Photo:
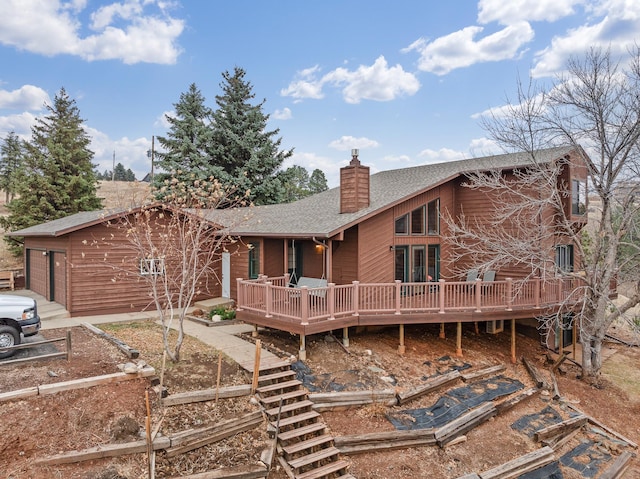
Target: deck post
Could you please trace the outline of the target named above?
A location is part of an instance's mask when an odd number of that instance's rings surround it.
[[[353,300],[354,316],[359,316],[359,281],[354,281],[352,282],[353,286]]]
[[[512,278],[506,278],[506,285],[507,291],[506,289],[507,303],[507,311],[512,311],[513,301],[513,282]]]
[[[328,283],[327,301],[329,320],[335,320],[335,283]]]
[[[348,332],[349,328],[348,327],[344,327],[343,329],[343,333],[342,342],[345,347],[349,347],[349,339]]]
[[[401,281],[399,280],[395,280],[395,314],[400,316],[401,312]]]
[[[481,277],[476,279],[475,290],[475,298],[476,312],[481,312],[481,287],[482,281]]]
[[[264,284],[266,284],[265,299],[265,317],[269,318],[273,316],[271,314],[273,301],[272,294],[273,296],[272,286],[272,282],[269,281]]]
[[[309,293],[308,286],[303,286],[299,289],[301,289],[301,325],[308,325],[309,311]]]
[[[399,343],[398,352],[400,355],[404,355],[406,351],[405,342],[405,337],[404,324],[400,324],[399,327]]]
[[[242,311],[242,306],[244,302],[244,292],[242,286],[242,278],[238,278],[236,279],[237,285],[237,290],[236,294],[237,298],[237,304],[236,311]]]
[[[439,313],[444,315],[445,311],[445,280],[440,278],[439,283]]]
[[[306,338],[304,334],[300,334],[299,360],[302,361],[307,360],[306,355]]]
[[[515,365],[517,361],[516,356],[516,323],[515,319],[511,319],[511,363]]]
[[[440,339],[444,339],[446,338],[445,333],[445,323],[443,322],[441,323],[440,324],[440,328],[439,337]]]
[[[534,291],[535,297],[535,309],[540,309],[540,301],[541,291],[540,278],[534,278],[535,284],[535,293]]]
[[[457,324],[456,346],[456,356],[461,357],[463,356],[462,349],[462,323],[460,320]]]
[[[258,337],[258,325],[256,324],[253,325],[252,337]]]

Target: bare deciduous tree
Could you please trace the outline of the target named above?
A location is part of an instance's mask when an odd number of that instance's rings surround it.
[[[519,85],[517,102],[508,104],[482,122],[489,136],[507,152],[522,151],[528,153],[530,165],[509,175],[483,173],[471,174],[465,186],[489,192],[494,201],[494,214],[488,223],[461,215],[457,218],[449,217],[450,237],[460,257],[493,270],[509,264],[530,265],[531,276],[561,275],[576,282],[573,297],[581,306],[573,315],[581,333],[583,378],[596,380],[602,365],[602,345],[610,325],[640,302],[639,244],[633,240],[638,229],[639,154],[640,124],[640,48],[636,46],[625,58],[615,61],[610,51],[593,48],[582,57],[569,59],[565,73],[559,76],[549,89],[538,89],[532,84],[526,89]],[[562,161],[541,161],[537,155],[542,149],[562,145],[570,147],[588,172],[590,191],[595,200],[589,216],[590,226],[584,229],[583,221],[570,214],[567,205],[575,188],[568,179],[558,180],[567,164]],[[571,244],[581,262],[575,270],[559,268],[555,261],[556,247],[560,244]],[[628,286],[626,301],[616,307],[611,300],[611,284],[617,280]],[[558,314],[548,326],[563,325]],[[550,221],[539,221],[545,214]]]
[[[247,209],[240,211],[236,208],[245,204],[244,197],[239,197],[215,180],[195,180],[191,186],[172,178],[164,186],[164,202],[148,204],[132,210],[118,220],[110,222],[110,226],[124,232],[127,240],[117,245],[121,253],[119,263],[110,265],[116,272],[115,280],[129,280],[133,276],[144,283],[150,299],[157,312],[163,328],[163,345],[168,357],[175,362],[180,361],[180,352],[184,337],[183,323],[188,309],[196,297],[212,291],[220,282],[219,265],[223,252],[238,241],[228,233],[229,229],[246,219]],[[224,207],[224,226],[212,220],[215,212]],[[178,332],[174,340],[170,336],[171,329]]]

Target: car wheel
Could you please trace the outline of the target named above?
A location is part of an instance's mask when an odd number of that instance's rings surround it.
[[[20,333],[14,328],[10,326],[4,325],[0,325],[0,359],[12,356],[16,352],[12,350],[10,351],[1,349],[4,348],[9,347],[20,344]]]

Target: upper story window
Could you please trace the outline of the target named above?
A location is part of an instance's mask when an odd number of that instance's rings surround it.
[[[260,271],[260,243],[256,242],[254,243],[249,243],[249,257],[248,261],[249,271],[248,271],[250,279],[257,279]]]
[[[421,206],[411,212],[411,235],[425,235],[425,207]]]
[[[405,214],[395,220],[395,235],[408,235],[409,231],[409,215]]]
[[[438,235],[440,231],[439,230],[440,223],[439,210],[439,198],[428,203],[427,208],[427,233],[430,235]]]
[[[571,203],[571,211],[572,215],[584,215],[586,212],[586,197],[587,193],[586,182],[574,179],[572,180]]]
[[[395,219],[395,235],[407,235],[422,236],[426,234],[431,235],[438,235],[440,232],[439,198],[430,202],[426,205],[421,206],[404,215],[400,216]]]

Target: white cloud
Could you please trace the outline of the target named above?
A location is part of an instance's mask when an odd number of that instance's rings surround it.
[[[484,138],[473,139],[470,144],[469,151],[472,157],[479,157],[490,156],[498,154],[505,153],[494,140],[482,137]]]
[[[348,103],[356,104],[362,100],[389,101],[403,95],[414,95],[419,89],[421,85],[413,73],[405,72],[400,64],[389,68],[384,56],[379,56],[371,67],[360,65],[356,71],[350,71],[344,68],[338,68],[324,77],[325,82],[338,86],[344,86],[342,91],[344,99]]]
[[[426,163],[437,163],[450,161],[459,160],[466,158],[465,153],[447,148],[442,148],[438,150],[426,149],[422,150],[418,155],[418,157],[426,160]]]
[[[328,147],[341,151],[349,151],[354,148],[361,149],[366,149],[375,148],[379,146],[379,142],[364,137],[358,138],[351,136],[342,136],[342,137],[329,143]]]
[[[24,85],[18,89],[12,91],[0,90],[0,109],[16,109],[32,111],[37,111],[43,109],[45,103],[51,103],[49,96],[43,89],[32,85]]]
[[[29,112],[24,112],[16,115],[0,116],[0,137],[5,137],[9,132],[13,132],[24,139],[28,139],[31,134],[31,127],[35,124],[36,116]]]
[[[166,110],[168,111],[164,111],[161,115],[157,117],[154,123],[155,128],[156,127],[161,127],[165,129],[170,129],[171,125],[167,119],[167,117],[170,117],[175,118],[176,114],[177,113],[173,110]]]
[[[403,95],[413,95],[419,90],[420,84],[415,75],[405,71],[399,64],[390,68],[384,57],[380,55],[371,67],[362,65],[353,71],[340,67],[319,78],[318,79],[319,67],[316,66],[298,73],[295,80],[286,88],[280,91],[282,96],[290,96],[298,100],[306,98],[318,99],[323,98],[323,86],[328,85],[341,89],[344,99],[347,103],[356,104],[364,100],[389,101]]]
[[[96,60],[116,59],[128,64],[143,62],[166,64],[175,64],[180,51],[176,41],[184,29],[184,21],[170,16],[164,11],[163,3],[152,0],[130,0],[123,4],[114,3],[100,8],[91,13],[92,22],[90,26],[97,33],[81,38],[81,14],[88,4],[82,0],[65,3],[61,0],[3,0],[0,4],[0,43],[38,54],[50,56],[61,54],[75,55],[89,61]],[[157,14],[144,13],[154,7],[159,10]],[[119,26],[113,26],[116,20]]]
[[[582,56],[592,47],[600,47],[610,49],[613,55],[625,55],[630,47],[637,43],[637,33],[640,29],[640,2],[621,0],[602,1],[592,6],[591,12],[595,19],[600,20],[595,23],[568,30],[564,35],[555,36],[548,47],[536,53],[535,64],[531,72],[532,76],[536,78],[551,76],[562,72],[571,56]]]
[[[289,108],[286,107],[281,110],[275,110],[272,116],[274,119],[281,120],[288,120],[292,118],[293,117],[292,112]]]
[[[477,63],[499,61],[518,57],[522,52],[520,48],[532,40],[535,32],[527,22],[519,22],[508,26],[501,30],[478,39],[475,38],[485,30],[481,26],[471,26],[429,42],[424,39],[419,39],[403,50],[404,52],[417,51],[420,55],[418,66],[420,70],[431,72],[438,75],[444,75],[455,69],[470,66]]]
[[[151,166],[150,159],[147,155],[147,151],[151,149],[151,140],[147,138],[130,139],[126,137],[114,140],[110,138],[104,133],[88,126],[86,130],[91,139],[89,148],[95,153],[93,162],[100,173],[113,170],[114,156],[115,151],[115,164],[121,163],[126,169],[130,169],[135,173],[137,180],[142,180],[147,173],[150,173]]]
[[[287,88],[281,90],[281,96],[290,96],[299,100],[308,98],[315,99],[319,99],[323,98],[322,88],[323,82],[317,79],[316,74],[321,70],[317,65],[313,67],[299,71],[294,80]]]
[[[511,0],[507,1],[501,0],[480,0],[478,7],[479,11],[478,16],[478,23],[485,24],[495,21],[503,25],[510,25],[522,21],[542,21],[553,22],[573,14],[577,5],[583,4],[585,0]]]
[[[341,167],[347,165],[351,157],[346,157],[342,162],[336,162],[335,158],[331,158],[320,156],[314,153],[306,152],[300,152],[294,151],[294,154],[289,158],[285,160],[282,167],[285,169],[294,165],[298,165],[306,168],[310,173],[316,169],[320,169],[325,175],[329,187],[334,187],[339,185],[339,171]]]

